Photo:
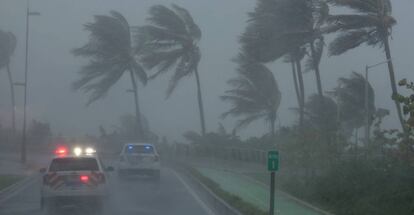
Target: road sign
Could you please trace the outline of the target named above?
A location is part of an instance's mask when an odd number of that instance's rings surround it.
[[[279,152],[277,151],[269,151],[268,154],[268,160],[267,165],[268,163],[267,167],[268,165],[268,171],[273,171],[271,172],[278,171],[279,167]]]

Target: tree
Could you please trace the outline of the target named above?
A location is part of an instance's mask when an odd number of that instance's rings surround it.
[[[337,121],[338,120],[342,126],[343,125],[345,130],[355,130],[365,125],[366,114],[365,105],[365,87],[366,81],[364,77],[359,73],[353,72],[350,78],[340,78],[338,81],[339,86],[333,90],[332,95],[336,98],[338,106],[339,112]],[[375,94],[372,86],[368,83],[368,111],[373,115],[369,116],[371,124],[373,121],[373,117],[376,113],[375,102]]]
[[[230,116],[240,118],[237,123],[236,130],[244,127],[256,120],[263,119],[269,123],[270,125],[269,133],[273,136],[275,133],[275,123],[277,116],[277,111],[279,107],[281,99],[281,95],[276,81],[271,71],[265,66],[254,59],[244,54],[240,54],[238,58],[235,60],[239,65],[238,70],[238,77],[231,79],[227,82],[232,88],[231,90],[227,90],[224,96],[220,96],[222,100],[231,103],[232,107],[226,112],[222,114],[223,118]]]
[[[147,19],[150,24],[137,28],[136,40],[138,45],[137,52],[140,55],[145,67],[149,69],[154,69],[157,71],[149,78],[155,78],[159,75],[170,71],[174,71],[167,92],[167,98],[170,96],[182,78],[195,74],[197,88],[197,94],[202,135],[206,134],[204,111],[198,65],[200,61],[201,55],[198,43],[201,38],[201,30],[196,24],[188,11],[174,4],[169,8],[162,5],[157,5],[150,8],[150,17]]]
[[[109,15],[95,15],[95,22],[85,24],[85,30],[90,32],[89,42],[82,47],[73,50],[73,55],[90,58],[90,62],[79,71],[80,79],[73,83],[73,88],[91,94],[87,104],[89,104],[106,96],[110,88],[124,75],[129,73],[132,84],[135,104],[136,130],[136,138],[146,139],[145,138],[141,122],[141,116],[138,99],[137,77],[143,84],[146,84],[147,76],[142,66],[137,61],[134,56],[133,45],[131,39],[130,27],[127,21],[119,12],[111,11]]]
[[[240,40],[242,44],[242,50],[258,60],[265,63],[274,61],[286,55],[288,60],[292,65],[292,71],[294,79],[295,88],[298,100],[300,113],[299,118],[299,127],[302,132],[303,129],[305,96],[301,62],[309,47],[310,51],[310,57],[306,64],[306,69],[315,71],[318,94],[322,97],[323,93],[320,75],[319,66],[323,50],[323,39],[321,27],[325,20],[329,11],[325,1],[319,0],[259,0],[254,12],[248,14],[250,18],[246,29]]]
[[[392,17],[392,6],[390,0],[329,0],[330,3],[337,6],[344,6],[354,11],[354,13],[349,14],[331,15],[327,20],[329,24],[327,28],[325,29],[327,33],[336,32],[340,34],[329,44],[329,49],[330,55],[340,55],[350,50],[365,44],[370,46],[384,48],[385,56],[387,60],[390,82],[393,96],[398,94],[393,64],[391,60],[391,51],[389,43],[389,38],[391,34],[392,27],[397,23],[394,17]],[[395,101],[395,104],[397,109],[399,120],[404,131],[408,130],[404,124],[404,120],[399,102]]]
[[[14,86],[12,74],[10,68],[10,59],[16,47],[17,40],[14,34],[10,32],[5,32],[0,30],[0,69],[4,67],[6,67],[10,89],[11,98],[12,110],[12,128],[13,136],[16,132],[15,113],[15,99]]]

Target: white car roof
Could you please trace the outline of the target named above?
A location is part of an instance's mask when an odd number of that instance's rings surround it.
[[[124,145],[124,146],[129,145],[134,145],[138,146],[145,145],[149,145],[154,146],[154,144],[148,143],[127,143],[125,144]]]

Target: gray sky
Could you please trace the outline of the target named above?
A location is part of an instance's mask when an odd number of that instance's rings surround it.
[[[111,10],[117,10],[125,16],[131,25],[141,25],[145,23],[148,8],[156,3],[166,4],[175,3],[188,9],[202,30],[203,34],[201,42],[202,58],[200,69],[208,130],[216,130],[220,114],[227,109],[228,105],[220,101],[219,97],[228,88],[225,82],[235,75],[235,65],[230,60],[237,54],[239,47],[237,41],[246,26],[247,12],[254,10],[255,0],[178,0],[174,1],[162,0],[31,0],[32,11],[38,11],[43,15],[30,18],[30,54],[28,107],[29,117],[50,122],[54,132],[72,135],[89,133],[97,134],[99,124],[109,128],[118,122],[119,116],[125,113],[134,113],[132,95],[124,92],[130,88],[130,81],[126,76],[112,89],[107,97],[85,108],[86,96],[70,89],[70,85],[77,77],[77,71],[85,61],[71,55],[70,50],[84,44],[87,40],[88,32],[83,31],[83,24],[92,21],[95,14],[106,14]],[[149,83],[145,88],[140,89],[140,102],[142,113],[146,115],[153,130],[160,135],[175,139],[181,139],[182,133],[188,130],[199,130],[198,110],[194,76],[184,79],[169,100],[165,100],[165,92],[168,82],[169,74]],[[394,0],[394,15],[399,23],[394,29],[391,44],[397,79],[406,78],[414,80],[413,70],[414,64],[412,52],[414,48],[413,38],[414,2],[410,0]],[[338,77],[348,76],[352,70],[359,71],[363,70],[366,64],[374,64],[385,59],[384,53],[379,49],[368,47],[361,47],[339,57],[324,58],[321,64],[321,70],[324,90],[328,91],[335,87]],[[15,33],[19,43],[11,64],[15,81],[22,81],[24,69],[25,0],[0,0],[0,29]],[[289,65],[278,62],[268,64],[275,75],[282,93],[282,104],[279,111],[280,125],[289,125],[297,118],[289,108],[297,106],[296,102]],[[392,116],[385,121],[387,127],[398,127],[394,106],[390,99],[391,93],[386,65],[372,69],[370,81],[376,92],[376,106],[392,110]],[[3,125],[9,123],[11,112],[8,81],[5,71],[0,71],[0,120]],[[263,122],[257,122],[241,132],[242,136],[260,135],[267,130]],[[308,95],[316,92],[313,72],[305,75],[305,85]],[[21,121],[23,90],[17,89],[18,120]],[[228,130],[233,126],[234,120],[228,119],[222,122]]]

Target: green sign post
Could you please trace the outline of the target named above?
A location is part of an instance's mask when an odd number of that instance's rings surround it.
[[[268,171],[274,172],[272,171],[278,171],[279,167],[279,152],[277,151],[269,151],[268,154],[268,159],[267,161]]]
[[[278,171],[279,167],[279,152],[277,151],[269,151],[268,154],[267,164],[268,170],[269,171],[271,172],[270,189],[270,198],[269,211],[269,215],[274,215],[275,201],[275,172]]]

